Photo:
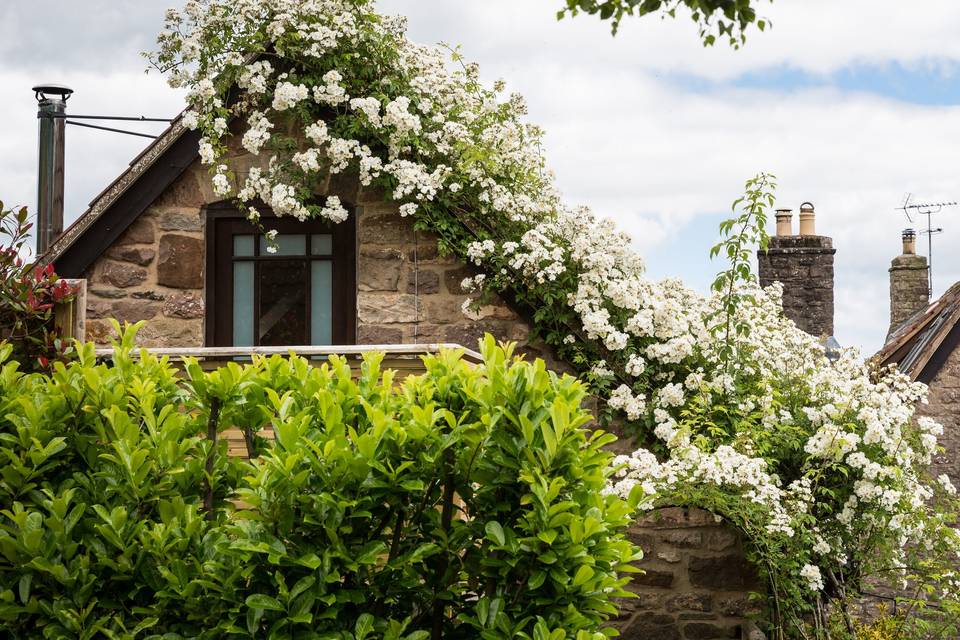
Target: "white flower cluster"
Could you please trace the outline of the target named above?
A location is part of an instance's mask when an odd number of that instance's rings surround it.
[[[801,577],[805,579],[810,590],[816,592],[822,591],[824,587],[824,581],[819,567],[809,564],[805,564],[800,571]]]
[[[303,213],[307,202],[291,203],[309,192],[287,168],[294,167],[304,174],[338,173],[355,166],[364,185],[387,175],[395,186],[390,194],[402,204],[402,215],[414,215],[446,188],[451,193],[471,192],[477,203],[476,215],[523,221],[539,220],[557,209],[558,197],[539,151],[540,129],[521,120],[526,109],[519,95],[500,99],[501,84],[492,90],[482,88],[475,64],[451,73],[444,49],[417,45],[406,40],[404,20],[376,15],[367,0],[349,3],[336,0],[190,0],[182,11],[169,11],[157,58],[173,69],[170,83],[191,88],[189,124],[203,127],[207,143],[202,157],[207,164],[219,164],[226,128],[212,125],[226,110],[244,119],[243,147],[252,154],[261,154],[271,136],[284,135],[295,108],[309,107],[306,102],[352,117],[355,124],[335,131],[329,113],[319,120],[302,124],[305,148],[273,153],[262,165],[271,167],[240,191],[240,196],[277,194],[266,202],[279,204],[278,215]],[[320,81],[307,82],[307,74],[279,73],[271,55],[245,59],[236,55],[237,46],[252,47],[251,38],[261,37],[259,50],[273,50],[281,61],[295,47],[297,59],[321,66],[339,59],[338,66],[317,72]],[[225,107],[213,79],[227,75],[244,91],[235,103]],[[384,152],[353,136],[358,126],[369,138],[385,145]],[[368,53],[390,49],[398,55],[379,58]],[[235,35],[237,41],[209,36],[215,33]],[[384,88],[398,92],[384,99]],[[560,268],[554,267],[548,277],[556,278]],[[202,58],[200,50],[216,47]],[[529,237],[526,246],[533,246],[537,238]],[[187,60],[184,47],[193,52]]]

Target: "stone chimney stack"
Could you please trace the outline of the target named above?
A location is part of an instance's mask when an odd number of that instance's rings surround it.
[[[817,235],[815,229],[815,211],[813,205],[807,202],[800,206],[799,235],[792,235],[792,210],[779,208],[776,212],[777,234],[771,238],[766,252],[758,251],[759,274],[760,284],[765,287],[780,281],[783,287],[783,304],[785,315],[796,323],[801,329],[818,338],[834,336],[834,250],[831,238]]]
[[[902,233],[903,253],[892,260],[890,270],[890,323],[888,338],[911,317],[929,305],[929,278],[927,258],[916,254],[916,232],[912,229],[905,229]]]

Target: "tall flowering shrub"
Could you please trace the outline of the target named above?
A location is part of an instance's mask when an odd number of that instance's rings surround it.
[[[954,489],[946,477],[934,482],[925,475],[941,427],[930,421],[912,419],[925,390],[898,373],[872,371],[850,351],[831,362],[820,345],[782,316],[778,289],[760,290],[750,272],[749,257],[755,243],[764,244],[763,228],[775,187],[769,175],[751,180],[716,250],[731,262],[708,295],[700,295],[676,280],[650,281],[627,236],[586,209],[564,206],[540,151],[541,130],[526,122],[522,97],[503,94],[503,83],[484,84],[475,65],[465,63],[457,51],[413,44],[404,36],[404,20],[375,13],[371,0],[190,0],[182,11],[170,11],[152,63],[169,74],[171,85],[189,89],[185,125],[202,130],[200,157],[210,168],[215,190],[248,206],[261,199],[279,215],[344,220],[344,203],[332,196],[318,202],[313,193],[320,177],[351,170],[364,185],[378,184],[418,226],[438,234],[441,249],[481,268],[481,274],[463,283],[481,296],[502,292],[530,311],[539,335],[580,370],[609,408],[603,417],[626,421],[643,447],[620,461],[623,469],[607,490],[639,500],[648,508],[677,503],[709,507],[745,532],[754,558],[766,574],[775,634],[802,635],[808,622],[825,629],[824,602],[843,602],[860,593],[864,579],[875,574],[909,581],[922,608],[926,590],[943,595],[940,623],[951,630],[959,586],[945,559],[960,540],[951,528]],[[235,174],[225,154],[234,121],[239,121],[243,148],[263,158],[262,167]]]

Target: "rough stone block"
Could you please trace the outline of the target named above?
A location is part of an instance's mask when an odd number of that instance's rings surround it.
[[[189,319],[203,318],[205,313],[205,307],[203,299],[197,294],[191,293],[177,293],[168,297],[163,306],[163,313],[165,316],[178,318]]]
[[[388,324],[417,322],[417,300],[413,295],[394,293],[358,292],[358,318],[361,324]]]
[[[145,347],[198,347],[203,345],[203,325],[201,319],[189,320],[158,317],[145,325],[137,335],[137,345]]]
[[[642,586],[664,588],[670,588],[674,581],[675,575],[671,572],[645,569],[643,574],[635,574],[631,580],[632,584]]]
[[[421,268],[417,269],[409,268],[407,272],[407,293],[417,293],[421,295],[429,295],[438,293],[440,289],[440,279],[439,274],[435,271]]]
[[[166,231],[175,231],[198,232],[203,231],[203,221],[198,212],[189,214],[181,213],[161,213],[157,214],[158,225],[161,230]]]
[[[119,300],[113,303],[111,309],[111,315],[122,323],[127,322],[132,323],[153,318],[159,310],[159,306],[156,302],[145,300],[127,299],[125,300]]]
[[[677,530],[663,533],[660,536],[661,541],[672,546],[680,548],[693,548],[700,547],[703,543],[703,536],[700,531],[692,530]]]
[[[126,297],[127,292],[115,289],[94,289],[90,288],[89,293],[93,296],[111,299],[117,299]]]
[[[157,253],[153,248],[124,245],[118,245],[110,248],[107,252],[108,257],[118,260],[133,263],[141,266],[145,266],[151,263]]]
[[[724,551],[733,547],[737,544],[738,538],[737,534],[732,530],[724,528],[717,528],[704,532],[704,544],[707,549],[713,551]]]
[[[360,291],[397,291],[401,272],[402,263],[398,260],[386,260],[361,256],[358,261],[357,286]]]
[[[448,324],[462,322],[466,321],[466,317],[463,312],[462,307],[462,299],[446,296],[432,296],[425,299],[421,300],[422,312],[422,320],[435,324]]]
[[[148,217],[140,217],[131,224],[115,243],[115,245],[144,244],[153,244],[155,241],[155,235],[154,226]]]
[[[762,609],[761,604],[757,601],[753,601],[745,595],[723,598],[718,601],[717,609],[721,614],[732,617],[745,618],[745,617],[758,614]]]
[[[361,215],[359,219],[358,230],[359,243],[388,244],[405,244],[413,241],[412,221],[408,218],[403,218],[397,212],[378,215]]]
[[[167,234],[161,237],[159,245],[159,257],[157,265],[157,280],[160,285],[183,289],[200,289],[203,285],[203,272],[204,250],[202,240],[193,237],[173,234]]]
[[[143,283],[147,278],[147,271],[143,268],[131,265],[127,263],[122,263],[111,261],[105,261],[101,269],[100,278],[103,282],[119,288],[128,288]]]
[[[743,555],[737,554],[731,554],[715,557],[695,557],[691,558],[688,565],[689,577],[690,582],[694,587],[727,591],[749,590],[757,586],[757,577],[754,569]]]
[[[667,599],[665,604],[667,610],[672,612],[681,611],[712,612],[713,602],[712,596],[708,593],[682,593]]]
[[[88,297],[86,308],[86,318],[105,318],[110,317],[111,309],[111,303],[103,300],[96,300]]]
[[[656,558],[660,560],[671,564],[675,564],[680,562],[683,557],[680,551],[673,550],[668,550],[656,553]]]
[[[359,327],[358,334],[358,344],[399,344],[403,343],[403,332],[401,328],[394,326],[390,326],[368,325],[364,324]]]

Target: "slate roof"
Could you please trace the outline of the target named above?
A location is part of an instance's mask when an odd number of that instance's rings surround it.
[[[960,281],[951,287],[942,297],[908,320],[891,335],[882,350],[874,357],[874,361],[881,366],[896,364],[900,370],[906,373],[914,380],[929,383],[941,369],[950,353],[960,345]]]

